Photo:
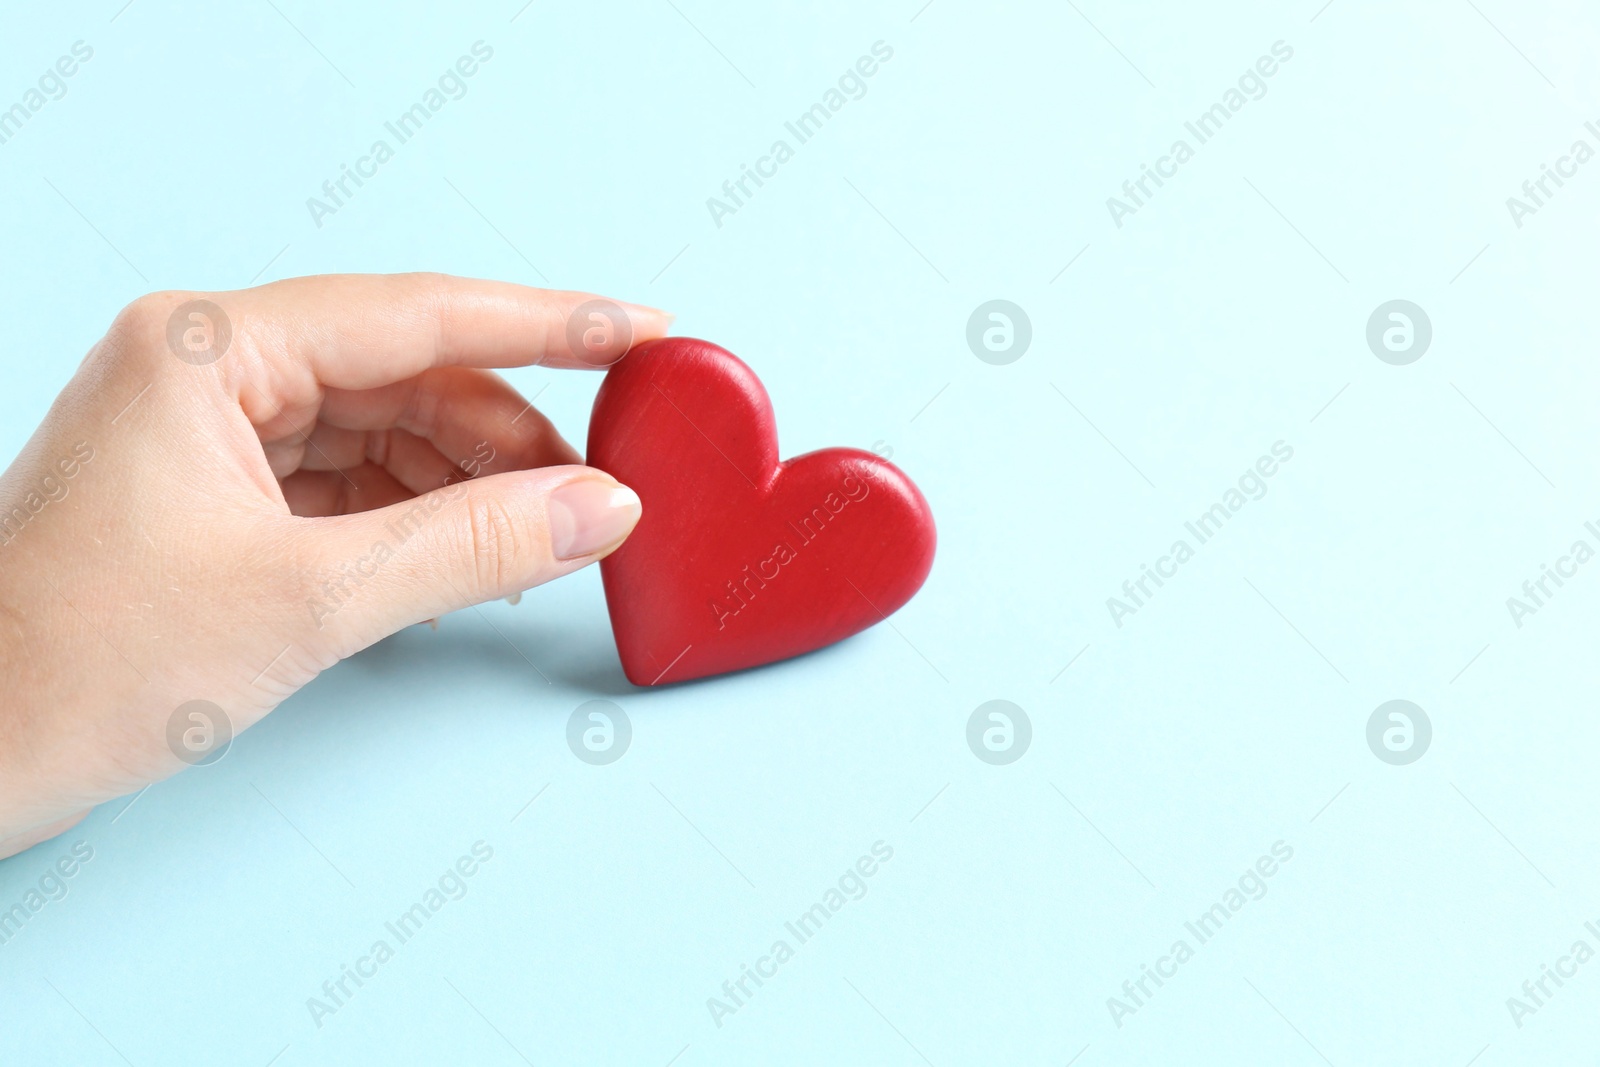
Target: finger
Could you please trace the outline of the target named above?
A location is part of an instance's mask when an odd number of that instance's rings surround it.
[[[291,514],[304,517],[336,516],[385,508],[413,499],[416,494],[381,466],[369,463],[344,471],[297,471],[282,479],[280,484]]]
[[[319,417],[328,424],[354,430],[369,430],[394,426],[426,439],[451,461],[491,472],[581,462],[581,454],[563,439],[552,423],[504,379],[490,371],[453,367],[433,369],[413,378],[368,390],[329,389],[324,396]]]
[[[474,604],[511,595],[587,565],[609,553],[631,532],[641,512],[637,495],[604,473],[582,466],[562,466],[504,473],[466,481],[394,505],[305,527],[307,555],[324,560],[322,567],[331,573],[360,573],[362,583],[333,610],[310,613],[320,631],[329,629],[330,653],[344,656],[404,627]]]
[[[301,469],[327,471],[352,469],[368,461],[368,433],[343,430],[318,422],[305,435],[297,431],[277,439],[262,442],[263,451],[275,476],[281,479]]]
[[[229,294],[224,310],[235,319],[235,329],[249,337],[271,363],[282,358],[292,367],[309,368],[322,385],[339,389],[369,389],[410,378],[430,368],[442,366],[509,367],[537,364],[579,369],[607,366],[637,342],[663,336],[672,317],[656,309],[608,300],[587,293],[536,289],[519,285],[434,274],[338,275],[291,279]]]
[[[369,431],[347,430],[319,423],[305,443],[297,469],[308,471],[349,471],[370,463],[383,468],[413,494],[419,494],[463,479],[472,473],[445,456],[428,441],[400,429]]]

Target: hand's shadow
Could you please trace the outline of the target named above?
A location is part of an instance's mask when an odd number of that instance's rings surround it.
[[[441,619],[439,631],[431,633],[426,626],[411,627],[356,654],[348,662],[359,670],[401,677],[416,670],[458,672],[465,686],[475,677],[488,673],[517,676],[533,686],[557,685],[600,696],[625,696],[640,692],[624,677],[609,626],[601,618],[600,625],[575,624],[570,618],[558,625],[540,619],[532,612],[508,613],[493,609],[493,616],[468,608]]]
[[[636,687],[624,676],[608,619],[603,614],[587,620],[565,615],[558,624],[531,611],[505,611],[492,607],[481,611],[467,608],[442,619],[437,633],[424,626],[411,627],[357,654],[349,661],[356,669],[401,680],[422,670],[432,676],[446,670],[459,677],[463,686],[471,686],[472,679],[492,672],[500,677],[513,676],[530,687],[563,686],[581,697],[637,698],[687,685],[703,685],[744,674],[745,670],[656,687]],[[746,669],[772,671],[775,683],[785,669],[816,669],[834,657],[848,657],[854,638],[786,660],[787,665],[765,665]]]

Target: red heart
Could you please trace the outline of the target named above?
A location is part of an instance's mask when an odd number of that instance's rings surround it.
[[[633,488],[642,497],[643,517],[625,544],[600,564],[623,671],[636,685],[655,685],[732,671],[799,655],[843,639],[885,618],[911,599],[930,571],[935,545],[934,522],[925,498],[902,472],[873,453],[835,447],[779,462],[774,415],[766,391],[750,368],[726,350],[700,339],[670,338],[640,344],[610,369],[594,403],[587,460]]]

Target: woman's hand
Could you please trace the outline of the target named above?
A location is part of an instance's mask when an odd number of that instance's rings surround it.
[[[406,626],[540,584],[601,559],[628,535],[641,513],[636,494],[593,468],[490,367],[605,367],[636,342],[663,335],[671,320],[665,313],[578,294],[432,275],[307,277],[226,294],[156,293],[130,304],[93,349],[0,483],[0,701],[0,857],[70,829],[92,806],[169,776],[255,722],[325,668]]]

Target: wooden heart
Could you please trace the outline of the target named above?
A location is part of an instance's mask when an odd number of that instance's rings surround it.
[[[810,652],[856,633],[896,612],[919,589],[930,570],[935,548],[935,526],[927,501],[904,473],[873,453],[844,448],[825,449],[780,462],[772,404],[758,378],[741,360],[714,344],[685,337],[641,343],[610,369],[598,395],[590,425],[587,461],[635,489],[643,504],[642,518],[625,544],[601,563],[608,606],[624,671],[634,685],[664,684],[751,667]]]

